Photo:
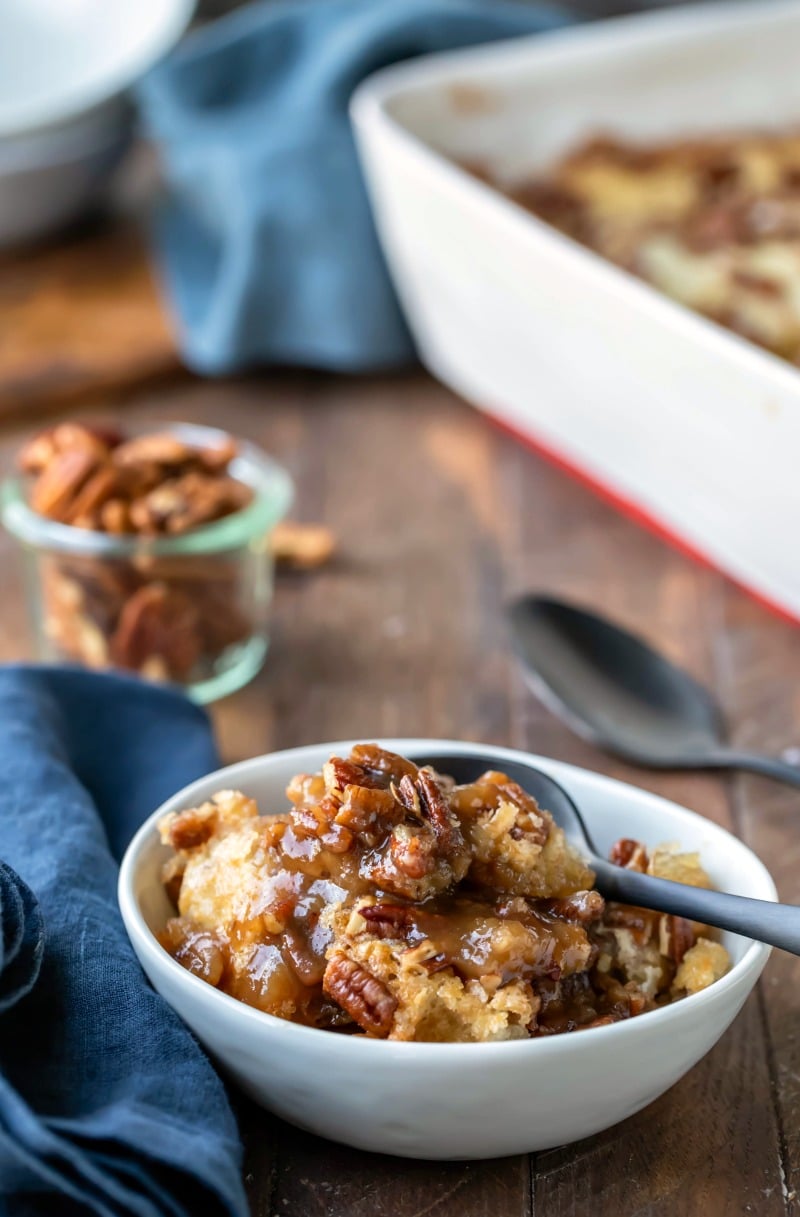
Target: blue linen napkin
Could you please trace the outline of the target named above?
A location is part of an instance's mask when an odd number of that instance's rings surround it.
[[[377,68],[412,56],[540,31],[564,22],[563,16],[547,5],[496,0],[289,0],[251,5],[197,31],[141,84],[138,93],[147,131],[160,149],[169,194],[155,227],[163,275],[177,321],[185,361],[200,373],[221,374],[264,363],[298,364],[340,371],[359,371],[402,364],[413,357],[413,346],[382,258],[361,176],[348,116],[348,101],[358,83]]]
[[[16,666],[0,669],[0,768],[4,786],[0,802],[0,1213],[23,1217],[200,1217],[243,1217],[248,1212],[240,1177],[240,1147],[235,1123],[221,1081],[186,1027],[148,984],[133,953],[116,906],[116,860],[140,822],[174,790],[219,765],[206,715],[176,692],[151,687],[128,677]]]

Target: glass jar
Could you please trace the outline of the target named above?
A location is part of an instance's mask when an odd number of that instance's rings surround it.
[[[27,600],[37,657],[46,662],[75,663],[97,669],[113,667],[137,671],[143,678],[180,684],[195,701],[210,702],[241,688],[258,672],[266,656],[274,566],[269,534],[290,506],[294,489],[288,473],[255,446],[241,441],[228,472],[253,490],[253,500],[240,511],[177,536],[113,535],[58,523],[33,511],[27,502],[25,479],[13,476],[3,484],[1,509],[3,522],[23,550]],[[163,424],[145,430],[169,433],[196,447],[220,446],[227,434],[211,427],[183,424]]]

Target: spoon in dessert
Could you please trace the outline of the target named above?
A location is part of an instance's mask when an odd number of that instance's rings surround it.
[[[783,760],[736,750],[726,745],[723,716],[708,690],[641,639],[593,612],[549,597],[526,595],[515,602],[509,611],[514,647],[532,689],[546,705],[582,737],[632,763],[662,769],[745,769],[800,788],[800,769]]]
[[[595,888],[607,899],[667,913],[733,932],[800,956],[800,907],[787,905],[695,887],[662,879],[618,866],[604,858],[598,851],[575,803],[558,782],[531,764],[509,761],[503,763],[503,772],[536,799],[540,807],[549,811],[570,842],[582,855],[595,873]],[[474,782],[487,770],[497,769],[497,757],[474,753],[469,755],[441,752],[434,755],[411,755],[417,766],[429,765],[438,772],[452,776],[458,785]]]

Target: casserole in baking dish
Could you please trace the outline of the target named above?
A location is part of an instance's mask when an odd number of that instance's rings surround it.
[[[627,141],[659,141],[745,130],[786,130],[800,123],[800,3],[719,4],[628,18],[421,60],[384,70],[363,84],[353,100],[353,116],[381,239],[424,362],[446,383],[670,536],[791,616],[800,618],[800,564],[787,540],[800,507],[800,375],[786,362],[674,302],[564,235],[461,166],[478,163],[497,181],[510,183],[551,164],[599,129]]]

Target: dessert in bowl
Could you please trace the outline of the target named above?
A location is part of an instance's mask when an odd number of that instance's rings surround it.
[[[734,1017],[764,966],[769,948],[724,934],[718,947],[729,953],[731,967],[706,989],[631,1017],[615,1017],[619,1010],[596,1010],[570,1034],[529,1033],[547,1021],[542,1013],[521,1009],[519,988],[504,1011],[497,1002],[483,1031],[513,1031],[512,1037],[481,1042],[420,1042],[409,994],[392,984],[389,968],[378,978],[396,1002],[390,1013],[366,1028],[352,999],[353,964],[375,970],[376,961],[424,946],[376,931],[388,901],[361,892],[359,909],[350,911],[322,971],[332,968],[322,996],[342,1010],[341,1034],[274,1016],[213,986],[174,959],[161,943],[175,933],[176,908],[164,885],[162,871],[182,853],[160,839],[181,824],[188,835],[192,813],[222,790],[237,790],[266,810],[285,811],[285,789],[300,773],[315,774],[335,755],[347,760],[350,746],[332,744],[294,750],[248,761],[213,774],[179,793],[148,820],[129,847],[120,874],[120,905],[135,950],[154,985],[186,1021],[225,1070],[254,1098],[300,1126],[360,1147],[413,1157],[450,1158],[489,1157],[547,1147],[589,1135],[635,1112],[663,1092],[713,1045]],[[590,822],[599,844],[607,850],[623,836],[652,847],[662,840],[680,841],[683,848],[699,852],[715,886],[774,900],[771,877],[747,848],[721,829],[690,812],[628,786],[537,757],[534,762],[568,788]],[[441,749],[471,751],[471,745],[419,740],[388,741],[380,746],[413,758]],[[554,917],[579,955],[586,935],[578,917]],[[453,854],[444,865],[427,872],[442,875],[438,901],[454,890]],[[418,889],[401,896],[387,882],[395,907],[415,908]],[[529,758],[509,750],[480,748],[502,763]],[[186,867],[182,881],[200,900],[200,878]],[[449,964],[428,974],[450,981],[451,996],[457,974],[447,977]],[[566,886],[586,890],[586,876],[575,872]],[[266,818],[264,831],[278,834],[280,821]],[[456,1024],[467,1008],[453,998]],[[177,843],[185,850],[191,838],[178,829]],[[372,1009],[382,1005],[361,985]],[[379,908],[375,919],[363,918],[365,908]],[[525,922],[518,905],[509,922]],[[172,949],[180,953],[180,933],[172,939]],[[538,997],[547,978],[536,976]],[[206,853],[205,865],[223,874]],[[366,937],[358,917],[372,925]]]

